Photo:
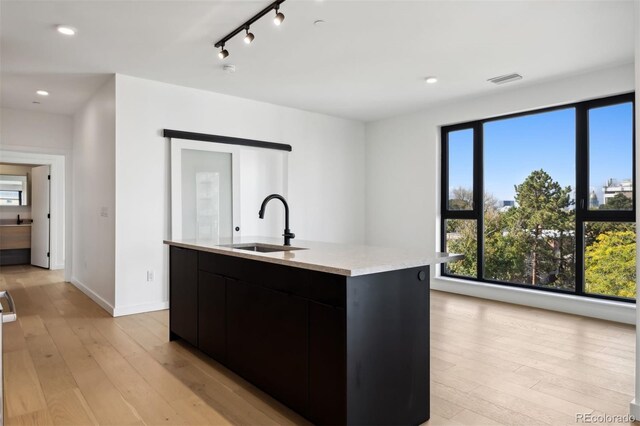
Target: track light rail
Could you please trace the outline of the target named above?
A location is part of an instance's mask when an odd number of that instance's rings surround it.
[[[273,10],[277,10],[280,4],[287,0],[276,0],[266,7],[261,11],[245,22],[239,26],[237,28],[215,43],[215,48],[223,47],[225,43],[234,37],[238,34],[244,31],[261,18]]]

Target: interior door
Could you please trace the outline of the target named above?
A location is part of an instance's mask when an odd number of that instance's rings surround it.
[[[49,269],[50,265],[49,253],[50,229],[50,180],[49,178],[50,170],[49,166],[40,166],[32,168],[32,186],[31,193],[32,203],[31,207],[33,220],[31,232],[31,265]]]
[[[199,143],[192,141],[172,140],[171,166],[172,170],[171,184],[172,222],[171,236],[175,239],[189,239],[221,243],[230,240],[234,235],[239,236],[239,180],[238,151],[233,147],[209,143]]]

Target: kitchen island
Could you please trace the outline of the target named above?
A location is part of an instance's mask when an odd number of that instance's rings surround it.
[[[170,338],[185,340],[307,418],[316,424],[419,424],[429,420],[429,265],[461,259],[460,255],[423,251],[296,241],[293,248],[281,246],[281,240],[266,238],[245,238],[231,242],[180,240],[165,241],[170,247]]]

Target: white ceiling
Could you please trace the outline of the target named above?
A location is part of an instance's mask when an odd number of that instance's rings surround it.
[[[265,6],[269,1],[57,1],[1,0],[0,5],[1,67],[1,101],[3,106],[63,113],[73,113],[110,73],[119,73],[367,121],[416,110],[450,99],[471,96],[601,68],[633,62],[633,1],[396,1],[345,1],[289,0],[281,6],[286,18],[282,26],[277,28],[267,16],[251,28],[257,38],[251,46],[245,46],[240,35],[228,43],[229,59],[220,61],[212,44]],[[486,82],[488,78],[513,72],[524,74],[524,80],[501,88]],[[63,37],[54,30],[56,24],[69,24],[79,29],[76,37]],[[35,99],[34,91],[41,88],[51,91],[47,99]],[[424,77],[435,74],[441,80],[435,85],[424,85]],[[238,70],[232,75],[221,70],[222,63],[234,64]],[[322,27],[312,24],[317,18],[327,21]]]

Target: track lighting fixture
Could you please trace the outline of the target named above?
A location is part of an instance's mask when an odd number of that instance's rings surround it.
[[[223,45],[222,43],[220,53],[219,51],[218,56],[220,59],[224,59],[229,56],[229,52],[224,48],[224,43]]]
[[[285,17],[280,11],[279,13],[279,6],[276,6],[275,8],[276,14],[274,18],[274,24],[278,26],[282,23]]]
[[[271,11],[275,11],[274,24],[277,25],[281,25],[285,17],[284,14],[279,11],[279,6],[286,0],[275,0],[261,11],[248,20],[214,44],[215,47],[221,49],[218,55],[220,59],[224,59],[229,56],[229,52],[225,48],[225,43],[243,31],[245,31],[244,42],[248,44],[252,43],[255,38],[254,34],[250,32],[250,26]]]
[[[255,37],[253,33],[250,32],[248,26],[246,29],[246,34],[244,38],[244,42],[247,44],[251,44],[253,41]]]

